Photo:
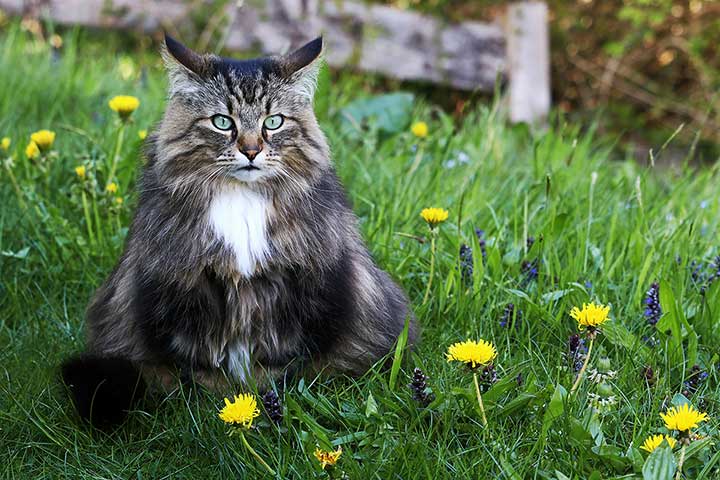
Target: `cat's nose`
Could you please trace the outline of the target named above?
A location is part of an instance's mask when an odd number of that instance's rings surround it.
[[[244,139],[237,144],[238,149],[243,155],[247,157],[249,161],[253,161],[258,154],[262,151],[263,145],[262,138],[258,138],[250,141]]]

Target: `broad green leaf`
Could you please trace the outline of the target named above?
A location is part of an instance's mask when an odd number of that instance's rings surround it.
[[[366,406],[365,413],[366,417],[370,417],[378,414],[378,406],[372,394],[370,392],[366,401]]]
[[[541,405],[551,393],[546,388],[539,392],[535,380],[535,375],[530,372],[525,380],[526,389],[514,398],[502,404],[496,404],[493,416],[495,417],[511,415],[522,410],[527,408],[532,405]],[[517,380],[511,375],[506,376],[513,378],[513,384]],[[493,387],[485,398],[494,391]]]
[[[564,413],[565,401],[567,397],[567,391],[561,384],[557,384],[544,415],[541,435],[544,440],[552,423]]]
[[[672,480],[677,468],[677,463],[672,451],[667,445],[661,445],[650,454],[643,465],[642,472],[644,480]]]
[[[358,442],[366,438],[369,434],[365,431],[354,432],[346,435],[341,436],[335,439],[331,442],[333,446],[343,445],[347,443]]]
[[[625,327],[619,320],[616,319],[603,325],[602,330],[606,338],[614,345],[623,347],[634,355],[639,357],[642,361],[647,361],[651,353],[648,347],[638,340],[637,336]]]
[[[493,384],[487,392],[483,393],[483,399],[486,405],[486,406],[495,404],[501,397],[511,390],[518,387],[515,377],[508,375],[500,379],[497,383]]]
[[[636,290],[634,297],[637,303],[640,303],[643,295],[645,291],[645,281],[654,258],[655,251],[651,250],[646,256],[642,267],[638,275],[638,282]]]
[[[529,296],[524,292],[520,290],[512,289],[508,289],[508,292],[528,302],[532,303],[532,302]]]
[[[343,134],[354,137],[362,136],[364,127],[370,123],[380,132],[388,134],[396,133],[405,130],[410,123],[414,99],[413,95],[409,93],[390,93],[356,100],[350,103],[340,111],[340,129]]]
[[[541,299],[541,303],[545,304],[556,301],[573,292],[573,289],[566,289],[562,290],[558,290],[549,292],[542,295]]]
[[[392,391],[394,389],[401,366],[404,353],[409,333],[410,317],[408,314],[405,319],[404,326],[402,331],[398,338],[394,354],[393,361],[391,368],[389,383],[389,387]]]
[[[684,338],[687,338],[687,365],[693,365],[697,362],[698,346],[698,338],[694,329],[687,320],[680,303],[676,298],[670,284],[664,280],[659,284],[660,290],[659,295],[663,316],[656,326],[659,331],[665,331],[669,330],[672,338],[672,350],[668,352],[673,360],[678,364],[682,359],[682,343]]]
[[[686,449],[685,459],[688,460],[692,458],[700,453],[705,449],[709,447],[714,444],[713,438],[707,437],[701,440],[697,440],[692,442]]]
[[[589,414],[590,418],[587,422],[588,427],[587,428],[593,439],[596,447],[601,447],[605,443],[605,439],[604,434],[602,430],[602,424],[598,415],[593,411],[589,408]]]
[[[715,465],[720,459],[720,450],[718,450],[708,462],[704,466],[702,471],[698,475],[697,480],[704,480],[711,478],[707,475],[714,469]]]
[[[496,410],[492,416],[496,417],[512,415],[525,409],[542,397],[532,393],[523,392],[516,397],[505,404],[496,406]]]
[[[702,336],[711,336],[716,343],[720,342],[720,310],[720,281],[714,281],[706,290],[703,299],[701,310],[701,322],[702,327],[697,327]]]
[[[329,418],[335,418],[335,410],[333,406],[326,397],[322,396],[317,397],[311,393],[310,389],[304,389],[300,395],[305,400],[312,410],[322,416]]]
[[[469,387],[452,387],[450,390],[450,394],[457,397],[462,397],[472,405],[474,405],[477,409],[477,403],[475,391],[473,386]]]
[[[30,250],[30,247],[25,247],[15,252],[8,250],[7,250],[0,252],[0,255],[13,258],[20,259],[24,259],[27,257]]]
[[[686,404],[692,405],[692,402],[685,396],[681,393],[676,393],[673,397],[671,401],[671,404],[676,407],[679,407]]]
[[[552,233],[553,237],[557,238],[561,237],[566,228],[568,223],[571,219],[570,215],[565,212],[561,212],[552,218]]]
[[[570,440],[577,443],[581,448],[591,448],[594,444],[594,440],[592,435],[585,426],[582,421],[576,418],[570,418],[570,429],[568,433]]]
[[[295,401],[291,395],[286,395],[284,399],[289,411],[291,412],[294,417],[307,427],[318,440],[322,443],[325,448],[329,448],[331,444],[329,440],[329,435],[330,431],[320,425],[312,416],[305,412],[299,404]]]
[[[593,261],[597,270],[602,271],[604,266],[604,259],[602,254],[599,248],[592,244],[589,247],[589,248]]]
[[[522,249],[518,247],[514,247],[505,253],[505,254],[502,258],[503,263],[507,265],[514,265],[518,263],[522,257],[523,253]]]
[[[634,446],[630,446],[626,452],[625,455],[630,461],[633,467],[633,471],[636,473],[640,473],[642,470],[644,462],[644,458],[638,449]]]
[[[661,281],[659,291],[660,302],[663,315],[656,327],[658,331],[669,334],[669,349],[668,354],[675,365],[682,361],[682,329],[676,306],[676,302],[675,297],[669,284],[665,281]]]
[[[625,471],[632,461],[624,456],[622,450],[618,447],[614,445],[602,445],[600,446],[596,446],[592,448],[592,452],[596,454],[606,465],[611,466],[619,473]]]

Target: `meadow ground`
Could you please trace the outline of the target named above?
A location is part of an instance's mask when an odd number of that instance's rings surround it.
[[[709,415],[685,452],[683,470],[688,478],[720,478],[719,420],[720,270],[718,166],[701,169],[678,165],[660,170],[639,161],[615,158],[608,143],[558,119],[544,132],[506,124],[497,108],[481,106],[460,122],[421,102],[407,112],[399,108],[382,130],[373,121],[361,136],[342,122],[342,107],[369,94],[373,79],[344,74],[322,80],[317,110],[368,244],[378,262],[406,288],[424,333],[420,347],[405,356],[400,371],[372,371],[357,379],[311,379],[279,387],[284,417],[278,428],[262,413],[246,436],[252,447],[284,478],[318,478],[345,472],[349,478],[672,478],[681,453],[662,445],[649,459],[639,447],[650,434],[666,433],[659,413],[686,400]],[[0,33],[0,136],[12,139],[0,169],[0,477],[5,478],[261,478],[266,472],[218,417],[221,400],[207,393],[182,391],[163,400],[155,411],[135,410],[122,428],[109,434],[79,424],[56,369],[65,357],[83,348],[83,312],[90,295],[112,268],[120,252],[136,198],[133,188],[143,145],[138,132],[151,128],[163,109],[165,79],[155,46],[130,44],[114,36],[93,37],[86,32],[65,32],[63,46],[56,51],[9,23]],[[470,371],[444,359],[449,344],[479,337],[493,342],[499,351],[493,367],[498,379],[490,388],[491,370],[480,371],[488,426],[483,426]],[[592,300],[611,306],[610,317],[596,340],[585,379],[576,392],[568,393],[589,343],[569,314],[571,308]],[[421,207],[446,207],[450,218],[438,227],[434,279],[427,300],[423,302],[431,264],[430,230],[420,216]],[[123,128],[107,101],[116,94],[132,94],[142,101],[131,122]],[[57,133],[51,152],[29,161],[25,151],[31,133],[44,127]],[[435,398],[427,407],[414,399],[409,384],[415,366],[424,371]],[[343,448],[334,472],[323,471],[312,453],[317,446]],[[415,121],[427,121],[429,134],[418,138],[409,127]],[[653,281],[659,284],[659,296],[644,301]],[[116,177],[107,178],[116,158]]]

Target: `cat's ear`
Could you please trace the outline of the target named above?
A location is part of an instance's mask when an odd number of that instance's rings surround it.
[[[195,52],[167,34],[165,34],[165,44],[162,49],[162,56],[166,67],[168,71],[173,88],[178,89],[182,86],[188,87],[188,80],[197,80],[197,77],[204,77],[209,71],[211,66],[211,62],[208,56],[202,55]]]
[[[202,75],[205,71],[207,67],[207,60],[201,55],[195,52],[170,36],[166,32],[165,37],[165,45],[162,52],[166,65],[170,68],[178,64],[184,67],[188,70],[198,75]]]
[[[295,85],[297,91],[312,100],[316,88],[318,75],[322,61],[323,40],[322,37],[318,37],[293,52],[288,54],[283,57],[283,63],[287,78]]]

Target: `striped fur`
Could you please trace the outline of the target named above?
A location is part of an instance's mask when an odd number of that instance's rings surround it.
[[[290,55],[242,61],[197,54],[168,38],[164,57],[170,73],[170,94],[165,115],[148,142],[146,163],[139,186],[139,202],[124,251],[116,268],[97,292],[87,311],[88,349],[92,355],[128,359],[151,380],[170,385],[169,376],[191,377],[220,390],[224,380],[247,382],[250,376],[261,382],[266,375],[278,376],[289,369],[302,373],[309,369],[358,374],[389,352],[410,313],[404,292],[374,263],[359,234],[357,223],[330,160],[329,148],[312,110],[312,97],[320,59],[320,38]],[[262,145],[262,153],[252,162],[238,151],[246,140]],[[210,120],[217,113],[233,118],[234,129],[220,132]],[[265,117],[283,114],[283,126],[271,132],[262,126]],[[412,320],[411,343],[416,333]]]

